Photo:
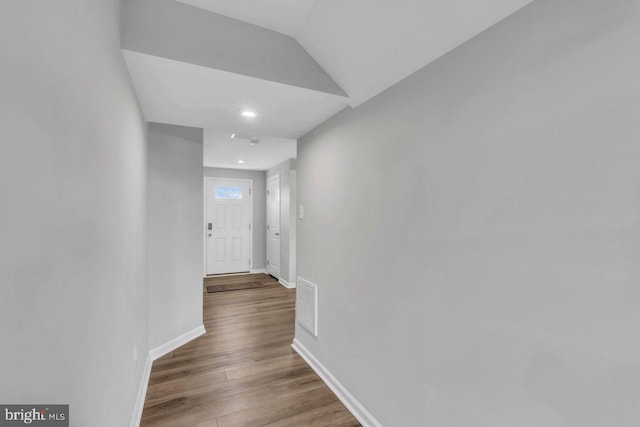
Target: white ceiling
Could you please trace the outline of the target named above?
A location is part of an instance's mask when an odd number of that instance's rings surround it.
[[[264,135],[286,138],[297,138],[347,106],[344,97],[218,70],[127,50],[122,51],[128,66],[138,98],[148,121],[221,130],[243,134]],[[244,108],[254,110],[258,115],[255,119],[246,119],[239,114]]]
[[[317,0],[177,0],[183,3],[187,4],[240,20],[291,36],[295,35],[311,12]]]
[[[217,167],[237,169],[266,170],[290,158],[296,158],[296,139],[291,139],[268,137],[253,135],[247,136],[257,136],[261,142],[255,145],[250,145],[249,141],[231,138],[232,132],[222,132],[206,129],[204,133],[204,167]],[[236,163],[239,160],[244,160],[243,164]]]
[[[521,8],[533,0],[403,0],[399,1],[343,0],[323,0],[318,2],[311,15],[296,37],[305,49],[350,96],[350,105],[356,106],[401,80]]]
[[[533,0],[325,0],[315,2],[310,0],[180,0],[180,1],[241,20],[293,35],[298,41],[350,97],[349,105],[356,106],[374,96],[528,4]]]
[[[440,57],[526,5],[533,0],[229,0],[177,0],[183,3],[292,36],[349,96],[348,98],[277,82],[286,81],[273,76],[267,80],[221,70],[213,66],[205,67],[127,50],[123,50],[140,101],[147,120],[165,123],[205,128],[208,138],[205,162],[211,166],[251,169],[266,169],[294,155],[284,149],[292,143],[281,138],[298,138],[347,106],[355,107]],[[211,37],[212,46],[222,58],[234,58],[247,43],[240,33],[228,41],[221,37]],[[261,136],[264,142],[255,147],[234,145],[227,137],[232,133]],[[258,112],[258,117],[250,120],[241,117],[239,113],[245,107]],[[284,67],[282,72],[304,73],[303,69],[295,66]],[[292,43],[287,42],[272,48],[282,50],[291,49]],[[194,49],[188,43],[177,48],[189,53]],[[189,25],[194,16],[190,11],[187,21],[175,24]],[[255,37],[261,29],[253,27],[247,31]],[[243,165],[236,164],[239,156],[246,157]],[[160,7],[160,3],[150,2],[150,7]]]

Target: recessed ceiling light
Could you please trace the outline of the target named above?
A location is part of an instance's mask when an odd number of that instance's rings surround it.
[[[249,110],[243,110],[241,113],[242,116],[248,118],[254,118],[258,115],[253,111]]]
[[[243,160],[238,160],[237,163],[242,164],[246,162]]]

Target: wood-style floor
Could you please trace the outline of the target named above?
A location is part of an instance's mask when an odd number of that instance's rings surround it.
[[[204,293],[204,323],[207,333],[154,362],[150,378],[141,425],[182,427],[193,426],[225,427],[236,426],[360,426],[357,421],[298,354],[293,351],[295,290],[286,289],[270,276],[260,274],[205,279],[205,284],[256,281],[275,285],[263,288],[208,294]]]

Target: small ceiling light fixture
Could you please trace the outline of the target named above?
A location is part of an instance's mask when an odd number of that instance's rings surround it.
[[[245,162],[244,160],[238,160],[237,163],[242,164],[246,163]]]
[[[257,117],[257,115],[254,111],[248,110],[243,110],[241,113],[242,116],[246,118],[253,118]]]
[[[260,142],[260,140],[258,137],[245,135],[237,134],[235,133],[231,135],[231,139],[243,140],[247,140],[252,147]]]

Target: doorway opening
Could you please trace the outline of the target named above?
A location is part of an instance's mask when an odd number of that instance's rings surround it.
[[[253,207],[252,196],[253,180],[241,179],[206,177],[204,185],[204,216],[205,220],[204,227],[204,270],[205,276],[239,273],[249,273],[252,269],[252,229]]]
[[[281,242],[280,235],[281,231],[280,220],[281,211],[280,196],[280,175],[277,174],[267,179],[266,185],[267,189],[267,250],[266,273],[272,276],[279,280],[281,276],[280,265]]]

